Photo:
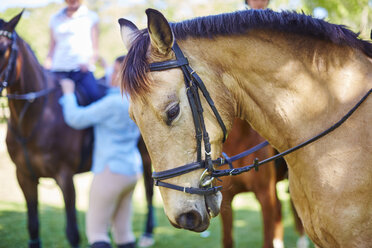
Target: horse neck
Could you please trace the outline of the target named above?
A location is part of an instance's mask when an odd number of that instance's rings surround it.
[[[371,87],[372,81],[372,64],[366,56],[360,52],[344,46],[340,47],[326,41],[321,41],[308,37],[304,37],[276,32],[252,31],[247,35],[228,37],[220,37],[213,40],[197,40],[198,46],[192,45],[196,40],[191,40],[183,45],[192,55],[188,56],[191,64],[195,64],[194,70],[201,74],[202,78],[208,78],[208,84],[218,85],[223,84],[230,93],[218,92],[221,87],[207,86],[213,91],[210,95],[232,97],[236,116],[246,120],[277,149],[283,150],[293,146],[315,135],[339,120]]]

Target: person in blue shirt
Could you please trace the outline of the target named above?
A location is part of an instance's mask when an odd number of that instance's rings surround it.
[[[71,79],[62,79],[60,83],[64,94],[60,100],[63,110],[64,119],[69,126],[76,129],[82,129],[93,126],[95,139],[93,151],[93,160],[92,171],[94,175],[90,190],[89,205],[86,217],[86,233],[88,241],[92,248],[111,248],[109,233],[111,227],[112,236],[118,248],[130,248],[135,247],[135,237],[132,231],[131,222],[132,209],[131,204],[132,195],[137,181],[142,172],[142,162],[137,145],[140,133],[136,125],[130,118],[128,112],[129,103],[127,98],[121,95],[117,75],[124,57],[120,57],[115,61],[111,84],[106,96],[87,106],[79,106],[74,91],[75,85]]]

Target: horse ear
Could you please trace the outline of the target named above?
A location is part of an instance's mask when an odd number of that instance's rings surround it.
[[[133,43],[137,35],[138,31],[138,29],[135,24],[128,20],[123,18],[121,18],[118,20],[120,27],[120,29],[122,40],[127,50],[129,50]]]
[[[169,24],[165,17],[158,11],[153,9],[147,9],[146,12],[148,19],[148,31],[150,35],[151,43],[152,46],[157,49],[160,53],[165,55],[169,53],[170,52],[173,45],[174,40],[173,33]]]
[[[5,24],[5,28],[4,29],[10,32],[13,32],[21,17],[24,11],[24,8],[19,14],[14,17],[8,22]]]

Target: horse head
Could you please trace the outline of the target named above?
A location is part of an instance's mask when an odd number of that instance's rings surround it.
[[[8,22],[4,21],[5,20],[0,19],[0,53],[1,57],[3,57],[6,51],[10,50],[10,45],[12,42],[13,33],[23,13],[23,9],[20,13],[15,16]]]
[[[161,13],[155,10],[148,9],[146,13],[148,18],[148,29],[140,30],[131,22],[124,19],[119,20],[123,42],[129,51],[123,66],[123,79],[122,88],[131,96],[130,115],[139,127],[148,149],[155,169],[154,178],[160,189],[167,217],[174,226],[198,232],[204,231],[209,225],[210,218],[216,216],[219,212],[221,200],[221,195],[214,185],[213,178],[209,177],[207,168],[220,155],[223,141],[227,129],[220,126],[231,127],[233,118],[227,113],[232,113],[234,104],[224,104],[226,109],[216,104],[219,114],[220,122],[206,99],[184,80],[183,69],[176,66],[162,70],[156,70],[157,65],[162,67],[162,62],[169,61],[176,64],[187,61],[185,57],[179,59],[173,50],[177,46],[171,25]],[[221,98],[216,92],[215,88],[223,87],[208,77],[209,71],[203,69],[203,79],[208,87],[210,97],[217,100]],[[191,105],[200,103],[200,107],[193,111]],[[195,120],[200,113],[203,108],[202,119]],[[190,104],[190,96],[194,102]],[[183,43],[179,40],[180,48]]]
[[[3,89],[7,87],[9,83],[9,79],[12,75],[11,74],[15,71],[14,67],[17,57],[17,50],[15,38],[16,35],[14,30],[18,23],[23,13],[23,9],[19,14],[14,17],[8,22],[6,22],[0,19],[0,94]]]

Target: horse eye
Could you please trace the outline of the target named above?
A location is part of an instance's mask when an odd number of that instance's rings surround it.
[[[177,104],[175,105],[168,110],[167,110],[166,114],[167,112],[167,122],[166,120],[167,125],[170,125],[175,118],[179,115],[180,109],[179,104]]]

